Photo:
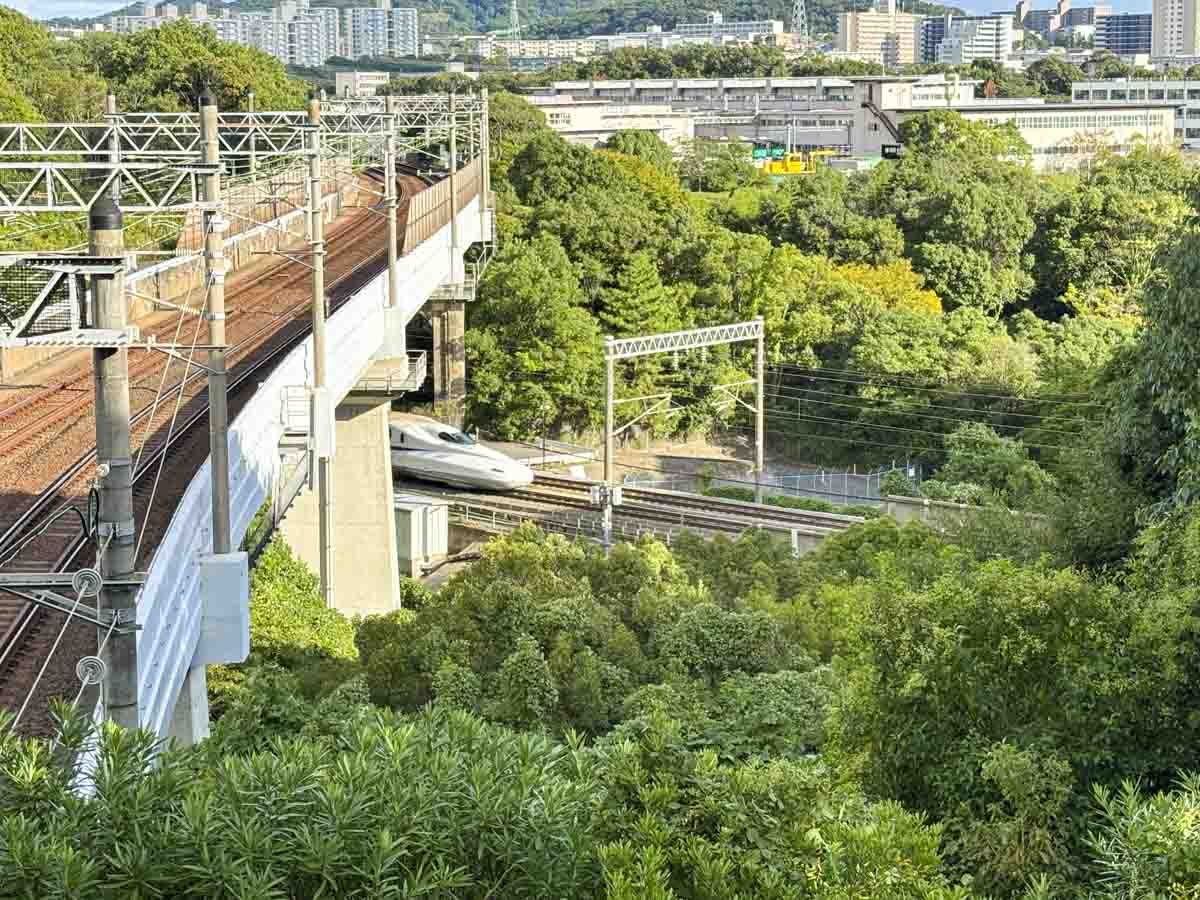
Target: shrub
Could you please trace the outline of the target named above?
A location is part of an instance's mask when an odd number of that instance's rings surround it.
[[[296,558],[281,536],[276,534],[259,556],[250,576],[250,658],[240,667],[215,666],[209,669],[210,710],[215,718],[221,718],[232,703],[247,702],[235,696],[247,689],[246,678],[249,671],[264,664],[280,667],[296,676],[294,686],[304,697],[316,698],[324,695],[357,672],[353,624],[340,613],[327,607],[320,595],[318,580],[302,561]],[[277,671],[268,677],[279,677]]]
[[[431,709],[409,722],[378,719],[341,736],[337,750],[322,738],[277,739],[257,755],[210,758],[198,750],[161,753],[153,737],[106,726],[100,731],[94,790],[88,797],[73,793],[72,753],[52,755],[46,742],[19,742],[0,721],[0,895],[30,897],[293,897],[398,898],[419,896],[471,900],[593,896],[601,885],[592,832],[597,783],[592,762],[579,748],[485,724],[465,713]],[[65,750],[76,751],[87,741],[87,730],[78,730]]]

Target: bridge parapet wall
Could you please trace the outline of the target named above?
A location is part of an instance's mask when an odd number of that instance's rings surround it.
[[[211,466],[207,460],[188,486],[155,553],[138,605],[139,690],[143,725],[164,736],[168,731],[175,703],[194,656],[200,631],[199,554],[211,552]],[[232,533],[235,543],[240,543],[256,511],[273,491],[280,476],[279,442],[283,434],[286,388],[312,383],[312,336],[286,355],[229,427],[229,443]],[[329,380],[331,393],[339,400],[350,392],[380,346],[384,328],[387,274],[384,270],[333,314],[328,324]],[[448,223],[414,246],[399,261],[404,317],[410,319],[451,272],[450,230]],[[477,198],[467,198],[458,221],[460,250],[482,238]]]

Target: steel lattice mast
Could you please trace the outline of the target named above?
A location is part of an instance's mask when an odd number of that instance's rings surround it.
[[[811,39],[808,20],[806,0],[793,0],[792,11],[792,30],[802,41],[807,42]]]

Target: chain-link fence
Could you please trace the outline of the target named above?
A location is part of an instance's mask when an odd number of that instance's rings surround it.
[[[821,499],[833,504],[848,505],[868,504],[881,505],[883,479],[893,472],[898,472],[919,485],[922,477],[921,466],[915,463],[892,464],[869,471],[848,470],[834,471],[825,469],[765,474],[761,482],[767,494]],[[749,478],[728,478],[701,473],[662,476],[651,474],[627,474],[623,482],[630,486],[656,488],[691,493],[702,493],[708,490],[726,488],[753,490],[754,482]]]

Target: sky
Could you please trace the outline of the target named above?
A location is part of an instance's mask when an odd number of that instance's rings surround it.
[[[62,0],[14,0],[7,0],[8,4],[26,14],[39,19],[47,19],[59,16],[90,17],[107,13],[124,6],[127,0]],[[975,12],[988,12],[1013,5],[1005,0],[945,0],[950,4]],[[1150,0],[1113,0],[1112,4],[1117,12],[1144,12],[1150,10]],[[1034,0],[1032,5],[1036,8],[1053,6],[1051,0]],[[1089,0],[1075,0],[1075,5],[1088,5]],[[369,0],[363,0],[363,6],[370,5]]]

